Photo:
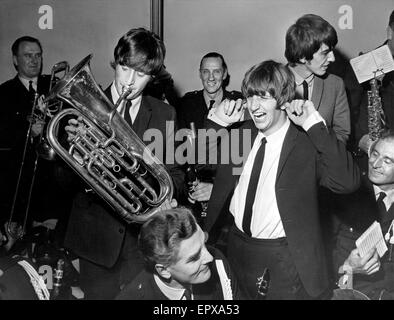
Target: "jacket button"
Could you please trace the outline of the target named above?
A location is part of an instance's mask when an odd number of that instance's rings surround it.
[[[123,228],[119,228],[119,233],[122,234],[124,233],[124,229]]]

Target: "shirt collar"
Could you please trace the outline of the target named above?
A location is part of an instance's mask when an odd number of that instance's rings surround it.
[[[381,192],[382,192],[386,193],[386,197],[383,201],[386,203],[388,208],[394,203],[394,189],[393,189],[386,191],[382,190],[379,186],[375,185],[373,185],[373,186],[375,197],[377,200],[379,196]]]
[[[32,81],[33,81],[32,85],[35,90],[37,91],[37,85],[38,77],[36,77],[32,79],[28,79],[24,78],[19,75],[18,76],[18,77],[24,86],[28,89],[29,87],[29,82]]]
[[[203,95],[206,105],[209,106],[211,100],[215,100],[215,105],[217,105],[222,101],[223,97],[223,88],[221,88],[219,92],[214,99],[213,99],[207,94],[205,90],[203,90]]]
[[[159,276],[154,273],[154,279],[157,285],[161,291],[168,299],[173,300],[181,300],[183,297],[185,289],[181,288],[176,288],[168,286],[168,285],[161,280]]]
[[[302,84],[304,80],[308,83],[308,86],[311,86],[312,82],[313,82],[314,78],[315,75],[313,73],[305,79],[299,75],[293,67],[289,66],[290,69],[293,73],[295,77],[295,81],[297,86],[303,85]]]
[[[120,96],[119,95],[116,88],[115,83],[116,82],[113,82],[110,89],[111,91],[112,100],[113,104],[116,104]],[[132,106],[131,104],[131,108],[135,108],[141,104],[142,96],[143,95],[139,95],[139,96],[132,100],[131,99]],[[123,110],[123,106],[125,101],[124,101],[117,107],[118,112],[120,112]]]
[[[263,139],[263,137],[265,137],[267,141],[267,145],[269,143],[271,144],[277,142],[279,142],[278,143],[283,141],[290,125],[290,121],[287,117],[285,122],[280,129],[268,136],[264,135],[264,133],[260,131],[259,130],[258,137],[259,139]]]

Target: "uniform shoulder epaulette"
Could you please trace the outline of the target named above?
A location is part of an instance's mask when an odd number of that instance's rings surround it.
[[[231,91],[228,93],[232,96],[230,97],[238,98],[242,98],[242,93],[238,91],[234,90],[232,91]]]
[[[193,91],[191,91],[186,93],[185,96],[185,97],[188,96],[192,96],[197,95],[199,91],[197,90]]]

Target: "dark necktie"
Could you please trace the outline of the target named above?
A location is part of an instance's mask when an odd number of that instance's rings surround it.
[[[379,196],[377,200],[377,204],[379,212],[379,218],[380,222],[382,222],[384,221],[387,214],[387,210],[385,205],[383,201],[386,196],[386,193],[384,192],[380,192]]]
[[[308,83],[304,80],[302,84],[303,86],[303,98],[304,100],[308,100],[309,95],[308,88]]]
[[[124,112],[124,120],[128,123],[131,128],[132,126],[132,122],[130,114],[130,109],[132,105],[131,100],[126,100]]]
[[[31,96],[35,96],[34,95],[36,92],[33,87],[33,82],[31,79],[29,82],[29,86],[28,91],[29,89],[29,93]]]
[[[265,136],[261,141],[261,143],[255,157],[253,166],[249,182],[246,198],[245,205],[243,221],[242,227],[245,233],[251,236],[251,227],[250,229],[252,214],[253,204],[255,199],[257,187],[260,175],[261,170],[263,165],[265,150],[266,140]]]
[[[181,300],[183,299],[184,296],[186,300],[192,300],[192,294],[190,289],[186,288],[184,291],[184,293]]]
[[[215,102],[215,100],[210,100],[208,111],[209,112],[212,108]]]

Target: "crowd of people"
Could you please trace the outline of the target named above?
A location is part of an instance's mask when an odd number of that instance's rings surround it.
[[[334,50],[338,41],[336,29],[321,16],[306,13],[288,28],[285,37],[286,65],[270,59],[251,66],[246,72],[239,91],[227,91],[229,69],[222,54],[210,51],[201,58],[199,72],[202,88],[178,97],[172,77],[164,65],[166,48],[159,36],[144,28],[133,28],[119,38],[111,61],[114,77],[99,99],[115,105],[117,113],[145,144],[149,144],[146,131],[153,129],[162,134],[161,151],[158,156],[171,179],[171,194],[146,221],[129,223],[90,185],[84,181],[58,156],[48,161],[38,151],[51,116],[44,112],[42,119],[33,116],[35,106],[39,109],[56,78],[42,74],[42,46],[38,39],[28,36],[17,39],[12,46],[12,56],[17,75],[0,86],[3,105],[0,109],[1,194],[0,203],[0,299],[30,299],[33,294],[19,296],[15,288],[24,287],[6,273],[24,257],[34,266],[47,263],[55,267],[59,259],[65,260],[64,285],[79,289],[84,299],[153,300],[262,300],[305,300],[338,298],[339,280],[342,272],[352,277],[353,288],[371,299],[394,299],[394,265],[392,256],[394,209],[394,99],[393,71],[378,79],[385,120],[378,129],[380,134],[377,140],[371,140],[368,109],[368,83],[357,84],[351,69],[342,77],[329,72],[335,60]],[[356,245],[356,240],[375,221],[379,222],[389,250],[382,255],[373,247],[365,256]],[[59,139],[70,147],[81,132],[81,118],[69,118]],[[95,160],[114,173],[120,170],[110,166],[106,157],[123,158],[116,149],[110,149],[105,155],[95,154]],[[394,56],[394,10],[389,17],[386,43]],[[186,152],[194,151],[186,162],[179,161],[178,146],[186,146]],[[169,148],[179,129],[184,131],[184,140]],[[154,192],[161,193],[157,184],[148,174],[146,180]],[[247,150],[240,161],[232,156],[240,150]],[[87,167],[86,158],[75,160]],[[130,192],[138,189],[123,182]],[[205,135],[197,135],[197,131],[210,132]],[[62,108],[74,108],[69,103]],[[24,224],[24,213],[29,214]],[[195,173],[191,182],[190,171]]]

